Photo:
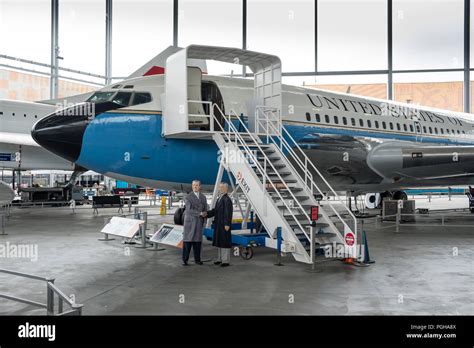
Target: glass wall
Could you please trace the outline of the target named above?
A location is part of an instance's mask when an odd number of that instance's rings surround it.
[[[242,48],[242,1],[238,0],[205,0],[201,1],[191,0],[180,0],[179,5],[178,19],[179,27],[178,32],[179,36],[178,41],[178,46],[185,47],[191,44],[232,47]],[[229,74],[233,73],[238,74],[242,73],[242,68],[233,64],[229,64],[213,61],[207,61],[209,74]]]
[[[318,0],[318,71],[325,71],[383,70],[387,68],[387,0],[367,0],[363,1],[343,0]]]
[[[416,73],[394,74],[394,99],[398,101],[454,111],[463,112],[463,72],[442,72],[440,73]]]
[[[464,0],[393,0],[393,66],[395,70],[444,68],[463,68],[463,22]]]
[[[104,75],[105,69],[105,1],[99,0],[59,0],[59,56],[63,58],[59,62],[60,66],[92,73]]]
[[[273,0],[247,0],[247,49],[267,53],[274,54],[280,57],[282,61],[282,68],[284,72],[315,71],[315,58],[314,37],[315,19],[314,0],[277,1]]]
[[[51,60],[50,54],[51,44],[51,0],[0,0],[0,53],[2,54],[49,64]]]
[[[169,46],[173,44],[173,0],[139,0],[135,1],[125,0],[113,0],[112,57],[112,75],[115,77],[126,77],[139,68]]]

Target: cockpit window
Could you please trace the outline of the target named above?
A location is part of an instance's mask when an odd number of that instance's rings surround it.
[[[128,106],[131,97],[131,93],[127,92],[119,92],[113,97],[112,102],[124,106]]]
[[[113,91],[109,92],[97,92],[92,95],[87,101],[89,102],[98,103],[107,101],[116,93]]]
[[[135,105],[142,104],[146,103],[151,102],[152,99],[150,93],[139,92],[134,94],[133,100],[131,105]]]

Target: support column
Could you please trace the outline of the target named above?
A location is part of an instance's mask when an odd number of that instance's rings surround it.
[[[105,84],[107,85],[111,84],[112,70],[112,27],[113,15],[112,0],[106,0],[106,45],[105,68]]]
[[[387,100],[393,100],[393,33],[393,0],[387,0],[387,60],[388,58],[387,65],[388,72],[387,87]]]
[[[60,0],[51,0],[51,60],[50,83],[50,96],[52,100],[58,97],[58,59],[59,53],[58,30],[58,12],[59,8],[58,1]]]
[[[464,112],[469,113],[471,108],[471,97],[470,74],[470,0],[464,0],[464,89],[463,87],[464,95]]]
[[[177,47],[178,45],[178,23],[179,11],[178,0],[173,0],[173,46]]]
[[[246,50],[247,48],[247,0],[242,0],[242,45],[242,49]],[[246,77],[246,68],[245,64],[242,68],[242,73],[243,77]]]

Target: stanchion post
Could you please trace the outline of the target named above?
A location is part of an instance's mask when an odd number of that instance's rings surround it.
[[[1,214],[0,217],[0,229],[1,231],[0,235],[4,235],[2,236],[8,235],[8,233],[6,233],[5,228],[5,222],[6,216],[3,214]]]
[[[108,233],[104,233],[104,237],[102,238],[97,239],[100,241],[112,241],[116,239],[112,238],[109,238],[109,237]],[[104,227],[110,222],[110,218],[106,217],[104,217]]]

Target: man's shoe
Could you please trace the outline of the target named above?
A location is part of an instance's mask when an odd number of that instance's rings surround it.
[[[215,260],[214,265],[219,265],[223,263],[220,261],[216,261]]]
[[[202,261],[201,261],[194,262],[198,265],[203,265],[203,262]]]
[[[222,262],[221,267],[226,267],[230,265],[229,263],[223,263]]]
[[[182,262],[184,263],[181,265],[185,266],[189,266],[190,265],[186,262]]]

